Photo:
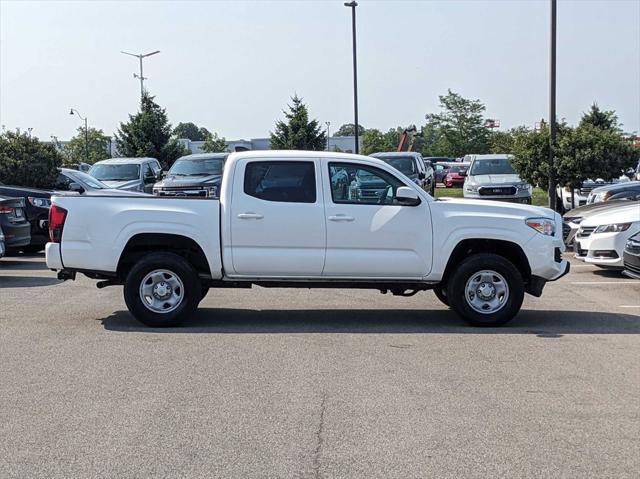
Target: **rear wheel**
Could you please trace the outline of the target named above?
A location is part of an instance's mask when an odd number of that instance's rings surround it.
[[[130,312],[138,320],[149,327],[166,327],[177,326],[192,315],[195,311],[202,296],[202,287],[197,273],[191,264],[182,257],[172,253],[151,253],[140,259],[132,268],[128,274],[124,286],[124,298]]]
[[[468,323],[475,326],[499,326],[508,322],[519,312],[524,296],[524,281],[520,273],[512,263],[503,257],[493,254],[484,253],[471,256],[460,263],[449,280],[446,295],[453,309]]]

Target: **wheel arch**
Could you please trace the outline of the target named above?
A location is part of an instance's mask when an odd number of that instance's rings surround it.
[[[182,257],[187,261],[195,268],[199,275],[211,276],[211,269],[209,263],[202,247],[197,241],[189,237],[177,234],[157,233],[137,233],[128,240],[119,257],[117,268],[117,273],[120,278],[124,278],[130,269],[140,258],[149,253],[158,252],[167,252],[174,253]]]
[[[481,253],[488,253],[498,255],[510,261],[518,270],[527,284],[531,278],[531,268],[527,257],[522,248],[515,242],[504,240],[480,238],[463,239],[455,246],[447,262],[441,282],[445,283],[456,265],[460,263],[463,259],[471,255]]]

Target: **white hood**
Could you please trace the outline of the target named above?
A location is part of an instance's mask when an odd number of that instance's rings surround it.
[[[613,209],[609,209],[601,213],[585,218],[580,224],[581,227],[588,226],[597,226],[609,224],[636,222],[640,222],[640,204],[636,202],[632,204]]]

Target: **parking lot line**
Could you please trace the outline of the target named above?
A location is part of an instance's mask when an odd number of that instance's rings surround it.
[[[613,284],[640,284],[638,281],[617,281],[613,280],[615,281],[585,281],[573,282],[570,284],[577,285],[592,285]]]
[[[623,308],[640,308],[640,305],[621,305],[618,307]]]

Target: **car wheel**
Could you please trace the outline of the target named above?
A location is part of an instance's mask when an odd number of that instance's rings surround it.
[[[438,284],[433,290],[436,296],[444,305],[449,306],[449,302],[447,297],[446,294],[446,286],[441,285],[443,284]]]
[[[34,254],[43,251],[44,247],[44,245],[29,245],[24,247],[23,248],[22,246],[21,251],[26,254]]]
[[[460,263],[449,280],[447,287],[447,297],[452,308],[469,324],[475,326],[499,326],[508,322],[519,312],[524,296],[524,282],[520,273],[512,263],[503,257],[495,254],[482,253],[470,256]]]
[[[142,323],[151,327],[170,327],[178,325],[190,317],[195,311],[202,296],[202,287],[197,273],[191,264],[182,257],[172,253],[151,253],[141,258],[132,268],[127,275],[124,286],[124,299],[131,314]]]

